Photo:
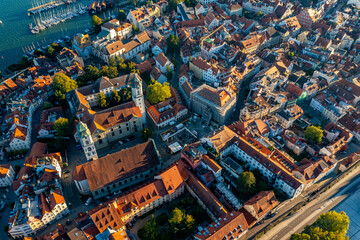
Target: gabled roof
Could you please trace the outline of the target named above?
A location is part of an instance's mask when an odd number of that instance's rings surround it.
[[[203,158],[202,158],[205,163],[216,173],[220,171],[221,169],[222,171],[222,167],[218,164],[212,159],[207,156],[208,155],[203,155]]]
[[[11,132],[10,137],[10,144],[14,139],[18,139],[24,141],[25,141],[27,137],[27,128],[20,126],[16,126],[16,128]]]
[[[84,115],[82,119],[86,122],[91,133],[92,133],[97,129],[103,130],[121,124],[119,123],[127,122],[135,118],[141,118],[142,114],[139,107],[135,105],[133,101],[126,103],[101,111],[97,112],[92,115]]]
[[[221,107],[225,105],[228,100],[230,100],[231,96],[226,90],[217,90],[207,85],[203,85],[194,91],[194,93],[203,98]]]
[[[66,203],[64,198],[60,191],[54,191],[50,196],[49,200],[51,209],[55,209],[54,208],[57,204],[61,204]]]
[[[159,174],[159,175],[163,183],[168,194],[172,194],[174,192],[180,187],[184,185],[184,182],[181,175],[177,165],[172,165],[174,166],[171,166]]]
[[[0,178],[2,178],[6,176],[11,166],[10,164],[0,164]]]
[[[289,83],[286,88],[286,90],[292,94],[297,97],[300,97],[301,95],[304,91],[299,87],[291,83]]]
[[[73,173],[73,177],[80,180],[86,177],[91,191],[94,191],[104,187],[108,184],[133,176],[134,172],[140,173],[151,169],[161,163],[155,148],[155,144],[151,139],[149,141],[121,151],[111,154],[105,156],[96,160],[77,166]]]
[[[40,196],[41,210],[42,214],[41,215],[43,218],[46,213],[51,213],[51,209],[46,199],[44,192],[41,192]]]
[[[90,210],[89,213],[90,216],[100,233],[104,232],[105,230],[109,228],[116,231],[124,227],[124,223],[121,219],[117,211],[116,203],[115,202],[111,204],[106,204],[100,205],[100,206]]]
[[[188,185],[196,194],[199,198],[211,212],[212,213],[213,213],[215,217],[225,217],[229,212],[226,208],[208,188],[200,182],[200,181],[193,173],[186,169],[184,169],[188,177],[187,177],[186,181]]]
[[[185,81],[182,86],[181,86],[188,97],[190,98],[190,95],[193,90],[194,90],[191,84],[187,81]]]
[[[168,58],[163,54],[165,53],[160,52],[162,53],[159,53],[156,59],[157,62],[163,67],[169,62]]]
[[[153,67],[151,72],[150,73],[151,77],[155,80],[158,81],[161,76],[163,75],[161,71],[156,67]]]
[[[273,191],[261,191],[261,192],[257,194],[253,197],[244,203],[244,208],[257,219],[258,219],[265,215],[275,207],[279,204]]]
[[[207,226],[203,230],[199,232],[195,235],[196,239],[207,240],[212,240],[233,239],[237,239],[241,235],[248,230],[249,227],[245,218],[244,214],[236,211],[234,211],[218,219],[214,222]]]

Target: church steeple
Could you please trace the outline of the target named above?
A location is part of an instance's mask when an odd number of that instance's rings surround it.
[[[132,78],[131,87],[132,95],[132,99],[135,103],[135,105],[139,107],[142,114],[142,125],[145,126],[146,122],[146,110],[145,105],[143,92],[142,85],[142,79],[135,73]]]
[[[88,162],[89,161],[94,160],[98,158],[98,157],[94,143],[92,139],[91,133],[89,129],[86,124],[81,121],[80,121],[77,127],[77,135],[80,140],[80,143],[83,149],[85,156]]]

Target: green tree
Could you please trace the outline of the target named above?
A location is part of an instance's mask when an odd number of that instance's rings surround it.
[[[166,74],[168,82],[169,81],[171,81],[173,76],[173,73],[170,67],[170,65],[167,65],[166,70]]]
[[[180,0],[169,0],[168,3],[167,9],[169,13],[170,12],[175,11],[176,13],[177,9],[177,6],[180,2]]]
[[[169,223],[172,225],[177,225],[181,224],[185,217],[186,216],[184,212],[181,210],[177,208],[175,208],[171,213],[171,215],[169,219]]]
[[[175,52],[179,51],[180,46],[179,45],[179,37],[175,35],[173,35],[171,34],[167,39],[167,50],[168,48],[167,52],[170,54],[177,53]]]
[[[63,73],[57,73],[54,78],[53,81],[53,87],[55,95],[56,98],[60,101],[66,100],[65,99],[65,93],[77,88],[78,86],[76,82],[74,80],[67,76]]]
[[[92,82],[99,78],[100,76],[100,71],[96,66],[88,65],[85,70],[85,72],[86,80]]]
[[[119,75],[116,67],[113,67],[103,66],[101,70],[101,74],[102,76],[106,76],[110,78],[110,79],[113,78],[117,77]]]
[[[127,68],[126,72],[128,73],[131,73],[135,68],[136,67],[136,63],[135,63],[131,61],[129,63],[128,61]]]
[[[295,233],[297,234],[293,234],[290,238],[290,240],[309,240],[311,239],[309,235],[305,233]]]
[[[144,128],[141,132],[142,139],[143,138],[146,142],[150,137],[151,139],[151,137],[153,133],[151,129],[149,128]]]
[[[161,85],[162,84],[156,81],[154,84],[150,85],[147,86],[146,92],[146,96],[148,100],[151,104],[155,104],[166,100],[167,99],[171,97],[171,93],[169,83],[165,82]]]
[[[135,68],[133,68],[132,70],[131,68],[131,73],[136,73],[140,75],[140,73],[139,69]]]
[[[240,191],[245,194],[251,194],[254,192],[256,185],[256,179],[254,175],[251,171],[245,171],[247,172],[243,172],[239,177],[237,181],[237,185]]]
[[[175,208],[171,213],[171,215],[169,219],[169,222],[172,228],[173,233],[176,234],[181,229],[181,225],[186,216],[186,214],[181,210],[177,208]]]
[[[43,55],[43,52],[41,50],[37,49],[34,51],[34,55],[39,56]]]
[[[104,93],[102,92],[100,92],[97,96],[97,100],[98,106],[99,106],[103,108],[107,107],[108,105],[107,99]]]
[[[101,17],[100,19],[97,15],[93,15],[91,20],[91,24],[94,26],[99,26],[103,23]]]
[[[54,125],[54,129],[59,137],[67,137],[69,134],[69,123],[67,118],[59,118],[55,121]]]
[[[103,22],[102,19],[95,15],[93,15],[91,21],[92,26],[93,24],[93,29],[96,34],[100,32],[101,30],[101,26]]]
[[[120,9],[118,15],[118,19],[121,21],[125,21],[126,19],[126,15],[123,9]]]
[[[119,76],[118,72],[116,67],[111,67],[110,66],[109,71],[108,77],[110,78],[114,78]]]
[[[184,227],[185,232],[189,232],[194,229],[195,225],[195,220],[192,215],[186,215],[185,220],[184,218],[184,222],[185,228]]]
[[[111,97],[112,101],[113,104],[117,104],[120,103],[121,99],[120,94],[119,96],[118,90],[117,92],[114,88],[111,93]]]
[[[197,1],[195,0],[184,0],[185,5],[188,7],[195,7],[197,3]]]
[[[21,59],[21,60],[18,64],[19,69],[24,69],[32,65],[31,64],[31,63],[27,57],[23,56]]]
[[[109,62],[109,66],[112,67],[116,67],[116,60],[114,56],[112,56],[111,58],[110,56]]]
[[[311,226],[313,227],[317,227],[323,230],[323,231],[332,232],[336,234],[339,238],[337,239],[344,239],[346,234],[349,227],[349,217],[345,214],[347,213],[343,212],[338,213],[334,211],[329,211],[329,212],[321,214],[317,221]]]
[[[304,134],[305,135],[305,139],[319,143],[322,141],[323,133],[323,129],[322,131],[321,127],[312,125],[312,126],[307,127]]]
[[[127,64],[125,62],[121,62],[119,63],[118,64],[118,70],[122,72],[125,72],[126,74],[127,70]]]
[[[120,89],[120,95],[122,102],[127,102],[131,100],[132,98],[131,88],[129,87],[125,88]]]
[[[135,24],[132,24],[132,34],[136,35],[135,34],[139,31],[138,30]]]
[[[53,104],[47,101],[46,100],[43,104],[42,110],[46,110],[52,108],[53,108]]]
[[[175,207],[175,208],[171,213],[169,220],[168,220],[174,234],[183,235],[193,231],[196,224],[195,220],[192,215],[189,215],[185,213],[185,211]]]
[[[145,223],[143,230],[143,234],[144,239],[149,240],[157,240],[159,236],[160,232],[160,228],[156,222],[156,221],[154,218],[149,221]]]
[[[54,48],[50,46],[49,46],[46,51],[46,55],[49,57],[53,57],[54,56],[56,52]]]
[[[349,219],[347,215],[343,212],[338,213],[334,211],[329,211],[331,212],[324,213],[320,215],[316,222],[309,226],[305,227],[305,229],[302,233],[294,234],[291,236],[290,240],[345,240],[349,238],[346,235],[349,225]]]
[[[98,68],[94,66],[90,65],[88,65],[85,69],[85,74],[78,77],[76,80],[77,81],[79,85],[85,85],[90,82],[93,82],[100,77],[100,72]]]
[[[125,60],[123,60],[125,59],[119,56],[116,56],[116,62],[117,64],[124,63]]]
[[[262,17],[264,14],[260,11],[255,13],[255,17],[258,19]]]
[[[287,51],[287,55],[289,59],[292,59],[294,57],[295,53],[292,51],[288,52]]]
[[[248,19],[252,18],[251,17],[250,13],[249,12],[245,10],[244,12],[243,10],[243,16]]]

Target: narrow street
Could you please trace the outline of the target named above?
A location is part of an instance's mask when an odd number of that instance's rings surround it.
[[[0,199],[4,201],[5,202],[5,206],[0,215],[1,219],[0,220],[0,239],[10,239],[5,231],[3,231],[4,227],[8,225],[8,222],[11,210],[9,206],[10,203],[13,202],[17,201],[18,198],[14,192],[12,186],[11,186],[7,188],[1,188],[0,191],[0,195],[1,195]],[[42,110],[41,111],[41,106],[34,112],[32,120],[31,147],[37,140],[35,126],[40,123],[40,118]],[[2,163],[5,164],[11,164],[14,168],[14,166],[18,165],[22,167],[24,163],[25,158],[28,156],[30,152],[30,150],[29,150],[24,158],[16,159],[17,160],[6,161],[6,159],[4,159]],[[3,197],[5,193],[6,198],[3,198]],[[6,189],[10,190],[7,193]]]

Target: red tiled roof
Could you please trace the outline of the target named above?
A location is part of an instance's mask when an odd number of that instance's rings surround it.
[[[234,211],[226,215],[209,225],[203,230],[195,235],[196,239],[206,240],[210,240],[231,239],[236,239],[242,235],[243,233],[247,231],[249,227],[245,218],[244,214],[236,211]]]
[[[158,61],[163,68],[169,60],[168,59],[162,52],[160,53],[159,53],[156,59],[157,63]]]
[[[200,181],[193,173],[186,169],[184,169],[184,170],[188,176],[187,180],[186,181],[188,185],[196,194],[199,198],[205,205],[214,215],[216,217],[224,217],[228,214],[228,210],[225,207],[207,187],[200,182]]]
[[[261,218],[279,204],[273,191],[261,191],[261,192],[257,194],[253,197],[244,203],[244,208],[252,215],[257,219]]]
[[[299,87],[291,83],[286,87],[286,90],[297,97],[300,97],[303,92],[303,90]]]
[[[43,155],[46,153],[47,149],[47,143],[37,142],[32,146],[32,147],[30,152],[28,158],[30,158],[34,156],[38,156]]]
[[[225,105],[228,100],[230,100],[231,97],[229,93],[223,89],[217,90],[207,85],[203,85],[196,93],[198,95],[221,107]]]
[[[206,155],[203,155],[203,161],[216,173],[218,172],[223,168],[217,164],[214,160],[210,158]]]
[[[11,166],[10,164],[0,164],[0,178],[2,178],[6,176]]]
[[[88,162],[77,167],[73,172],[73,179],[83,179],[83,174],[85,174],[87,180],[91,191],[94,191],[103,187],[110,183],[118,181],[118,180],[127,178],[133,175],[133,172],[140,172],[151,169],[160,163],[155,149],[153,141],[149,140],[148,142],[136,145],[136,146],[111,154],[105,156],[94,161]],[[102,172],[98,170],[102,168]]]

